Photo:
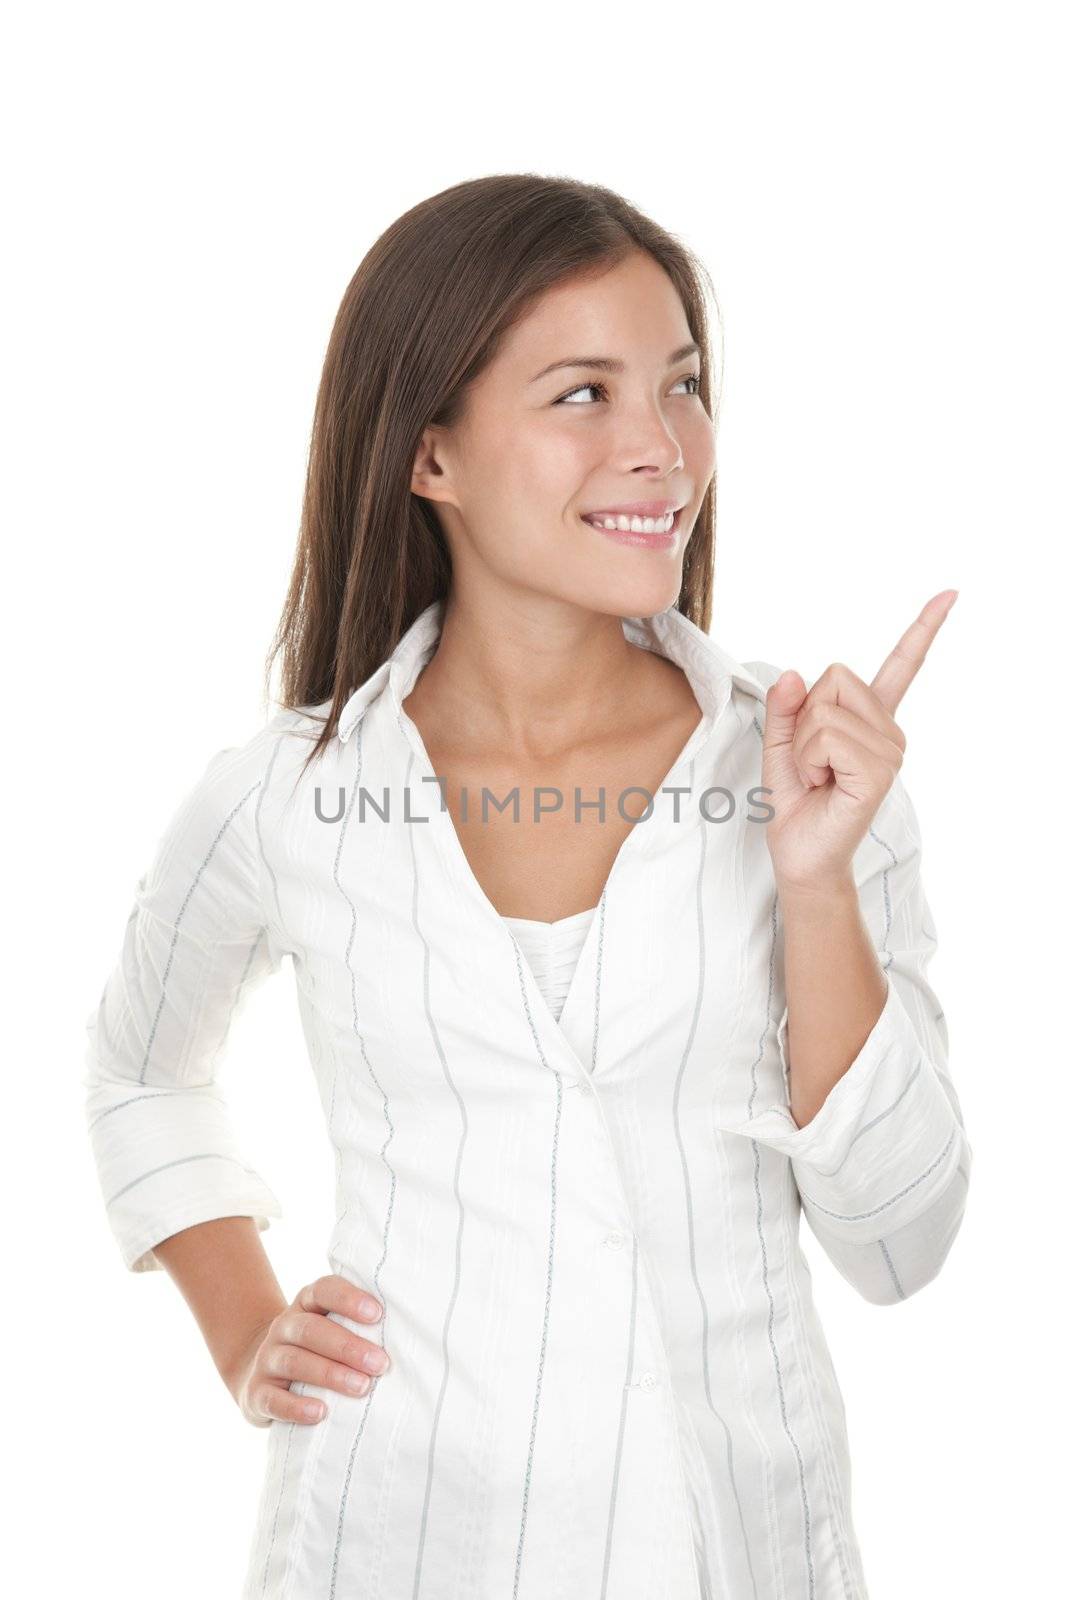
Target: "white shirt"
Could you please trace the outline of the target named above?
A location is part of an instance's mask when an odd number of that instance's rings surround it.
[[[281,710],[243,745],[218,752],[180,805],[138,890],[118,963],[88,1024],[87,1113],[109,1221],[129,1268],[154,1269],[151,1247],[177,1230],[220,1215],[280,1216],[277,1198],[247,1163],[214,1075],[236,1005],[288,955],[340,1179],[328,1267],[378,1295],[387,1311],[379,1325],[337,1321],[387,1346],[392,1366],[361,1399],[295,1381],[330,1407],[322,1423],[272,1423],[245,1595],[308,1600],[356,1594],[484,1599],[859,1600],[867,1594],[852,1520],[845,1415],[797,1232],[801,1211],[842,1275],[867,1299],[886,1306],[918,1290],[939,1271],[961,1220],[972,1157],[947,1066],[947,1026],[925,971],[937,940],[919,876],[920,838],[910,798],[896,778],[853,862],[862,908],[889,984],[888,999],[864,1046],[811,1122],[798,1129],[789,1111],[780,911],[757,796],[768,663],[742,665],[676,610],[622,621],[626,637],[681,664],[704,711],[648,814],[624,840],[584,940],[559,1020],[550,1011],[520,946],[472,874],[404,700],[438,639],[442,605],[434,602],[345,706],[331,747],[301,776],[315,709]],[[362,787],[389,816],[358,812]]]

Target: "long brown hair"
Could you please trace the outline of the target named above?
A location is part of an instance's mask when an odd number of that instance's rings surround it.
[[[501,337],[545,290],[572,275],[606,271],[636,249],[649,253],[665,270],[681,298],[692,337],[702,349],[701,399],[711,415],[712,372],[705,288],[713,289],[704,266],[685,245],[609,188],[568,178],[516,173],[491,175],[459,183],[420,202],[394,221],[369,249],[348,286],[331,330],[315,407],[297,552],[288,592],[266,664],[267,681],[275,658],[282,653],[281,705],[295,709],[331,704],[307,761],[313,761],[330,741],[346,699],[388,656],[420,611],[449,592],[451,560],[435,510],[410,489],[416,451],[426,425],[453,425],[462,413],[467,388],[495,355]],[[706,631],[710,625],[714,553],[715,492],[712,479],[686,547],[678,609]]]

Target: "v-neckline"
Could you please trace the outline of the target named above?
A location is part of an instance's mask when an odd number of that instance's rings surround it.
[[[501,914],[485,892],[471,866],[448,808],[442,804],[442,790],[418,727],[401,704],[413,684],[406,685],[395,712],[411,752],[406,771],[405,789],[411,790],[409,771],[415,758],[421,770],[421,778],[435,785],[441,801],[432,820],[445,861],[480,917],[512,943],[527,1001],[527,1014],[535,1033],[546,1032],[569,1057],[588,1081],[592,1075],[572,1044],[567,1025],[574,1021],[587,969],[587,959],[599,947],[608,892],[617,874],[635,847],[661,797],[683,767],[692,759],[708,735],[712,720],[691,678],[684,672],[700,709],[701,717],[653,794],[649,813],[632,827],[619,846],[588,925],[559,1018],[550,1009],[523,948]]]

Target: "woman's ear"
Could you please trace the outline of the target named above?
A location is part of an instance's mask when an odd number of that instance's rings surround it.
[[[411,480],[411,492],[434,501],[453,504],[457,503],[451,490],[451,481],[446,445],[446,430],[436,424],[431,424],[424,430],[415,454]]]

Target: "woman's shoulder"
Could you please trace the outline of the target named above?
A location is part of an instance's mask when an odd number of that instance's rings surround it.
[[[331,702],[324,706],[288,707],[273,703],[261,723],[232,742],[203,750],[193,772],[189,773],[186,804],[219,812],[284,780],[293,781],[322,730]]]

